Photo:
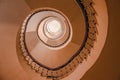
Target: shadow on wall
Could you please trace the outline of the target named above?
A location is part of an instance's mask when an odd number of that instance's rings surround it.
[[[119,50],[120,46],[120,36],[119,38],[120,30],[119,32],[120,28],[120,14],[119,16],[120,12],[120,8],[119,10],[120,6],[120,0],[106,0],[107,5],[108,9],[109,21],[109,27],[107,39],[105,46],[99,59],[96,63],[85,75],[81,80],[120,80],[120,48]]]
[[[18,61],[16,51],[16,37],[18,29],[22,22],[26,16],[30,11],[30,10],[24,1],[25,0],[0,0],[0,80],[28,80],[25,73],[21,67]]]

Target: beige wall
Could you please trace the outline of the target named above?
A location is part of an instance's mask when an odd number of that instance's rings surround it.
[[[120,0],[106,0],[108,8],[109,18],[109,27],[107,39],[105,46],[103,49],[102,53],[100,57],[96,63],[84,76],[81,80],[120,80],[120,30],[119,32],[120,28]]]
[[[24,1],[25,0],[0,0],[0,80],[28,80],[26,75],[19,63],[18,60],[16,52],[16,37],[18,29],[24,18],[30,10],[29,9]]]

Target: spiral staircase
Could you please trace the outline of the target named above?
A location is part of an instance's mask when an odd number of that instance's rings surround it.
[[[108,15],[106,3],[104,0],[64,0],[54,1],[56,0],[43,1],[39,0],[39,1],[28,0],[24,1],[23,0],[19,1],[12,0],[14,1],[2,0],[0,2],[0,8],[2,11],[0,15],[1,21],[0,19],[1,26],[6,26],[5,28],[1,27],[1,34],[5,33],[4,31],[6,30],[6,33],[10,33],[10,34],[1,35],[2,39],[0,40],[4,42],[4,43],[0,43],[4,46],[2,48],[0,47],[2,51],[0,52],[5,53],[6,53],[10,52],[7,56],[12,58],[13,62],[14,63],[3,64],[7,63],[8,59],[5,54],[1,54],[6,57],[6,62],[2,62],[4,57],[1,56],[1,68],[0,68],[2,77],[0,77],[1,80],[7,80],[11,79],[16,80],[67,80],[80,80],[85,78],[83,77],[88,70],[88,74],[89,73],[89,69],[93,66],[100,55],[105,43],[108,29]],[[6,45],[11,44],[5,48],[4,49],[5,44],[5,39],[6,41]],[[6,75],[9,76],[5,78],[5,77],[4,76],[9,73],[14,73],[12,74]],[[15,54],[10,54],[12,52]],[[7,66],[12,66],[8,68]],[[6,69],[10,71],[8,71],[4,70]],[[15,76],[16,73],[18,77]],[[12,67],[13,65],[14,69]],[[14,77],[9,77],[12,76]]]

